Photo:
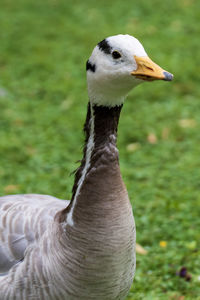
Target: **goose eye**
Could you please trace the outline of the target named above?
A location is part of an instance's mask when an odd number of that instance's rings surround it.
[[[112,53],[112,57],[115,59],[117,59],[121,57],[121,54],[117,51],[113,51]]]

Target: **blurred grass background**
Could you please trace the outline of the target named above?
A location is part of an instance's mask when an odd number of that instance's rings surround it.
[[[174,73],[173,83],[157,82],[143,84],[131,92],[124,106],[120,122],[118,147],[119,145],[121,169],[133,206],[137,229],[137,241],[148,253],[137,255],[137,270],[133,286],[127,299],[131,300],[172,299],[179,300],[200,299],[200,157],[199,153],[200,139],[200,74],[199,70],[200,52],[199,40],[200,32],[200,2],[196,0],[109,1],[51,0],[1,0],[0,7],[0,195],[16,193],[38,193],[49,194],[62,198],[70,198],[73,176],[68,176],[77,166],[76,161],[81,158],[81,147],[83,140],[81,128],[85,118],[87,99],[85,63],[95,45],[105,37],[120,33],[126,33],[136,36],[143,44],[150,57],[168,71]],[[178,274],[182,266],[186,268],[187,276],[181,278]]]

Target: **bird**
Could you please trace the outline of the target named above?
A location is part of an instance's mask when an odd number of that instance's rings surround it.
[[[0,300],[95,300],[124,300],[128,294],[133,281],[136,265],[135,247],[136,243],[136,233],[134,217],[127,190],[120,173],[119,156],[117,145],[117,132],[120,113],[128,93],[136,86],[147,81],[161,80],[172,81],[173,75],[160,67],[150,59],[139,40],[127,34],[119,34],[104,39],[96,45],[86,64],[87,86],[89,97],[86,118],[83,129],[85,137],[83,156],[79,167],[75,172],[71,201],[58,199],[52,196],[35,194],[9,195],[0,197]]]

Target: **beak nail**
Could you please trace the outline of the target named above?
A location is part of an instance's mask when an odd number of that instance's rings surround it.
[[[173,77],[174,76],[170,73],[165,71],[163,73],[164,77],[165,75],[164,80],[167,81],[172,81]]]

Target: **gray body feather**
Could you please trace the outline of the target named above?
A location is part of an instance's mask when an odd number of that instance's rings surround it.
[[[31,194],[25,195],[15,195],[0,197],[0,274],[1,276],[7,273],[11,268],[13,266],[23,261],[26,249],[30,246],[36,244],[46,230],[48,226],[53,220],[56,213],[60,210],[65,208],[69,202],[60,200],[51,196]]]

